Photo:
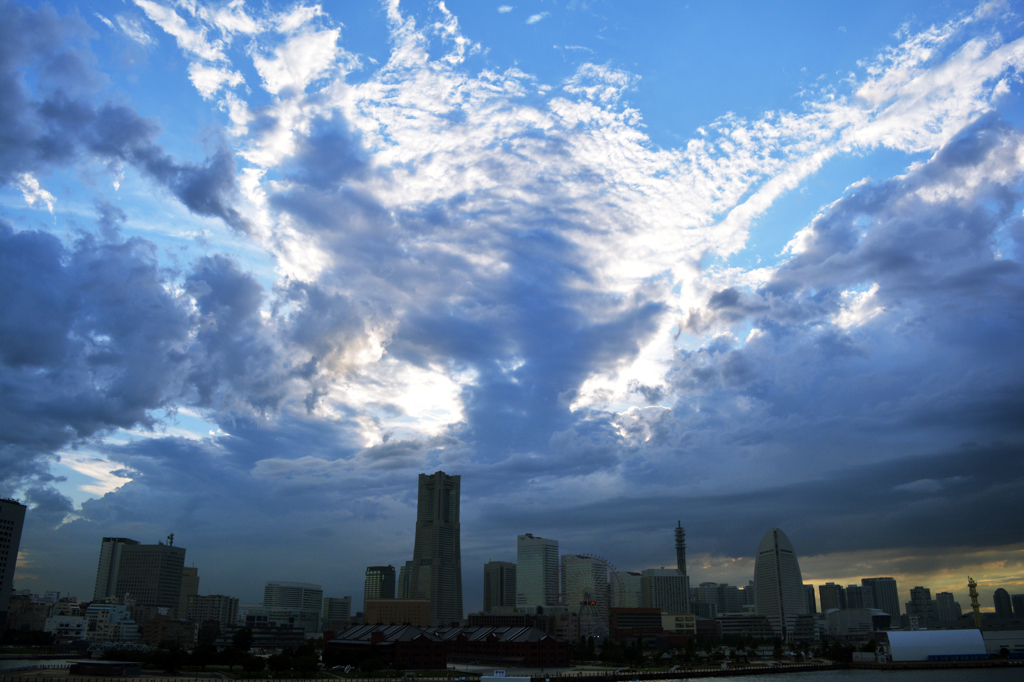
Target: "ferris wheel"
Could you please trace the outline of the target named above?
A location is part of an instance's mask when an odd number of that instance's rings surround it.
[[[613,592],[621,593],[622,585],[615,568],[610,562],[599,556],[587,554],[563,555],[561,569],[562,573],[563,601],[573,615],[573,638],[600,638],[608,636],[610,632],[609,611]]]

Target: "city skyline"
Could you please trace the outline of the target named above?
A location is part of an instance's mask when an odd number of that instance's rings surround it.
[[[460,547],[465,610],[480,610],[483,563],[515,560],[515,537],[525,533],[558,540],[560,553],[603,556],[622,572],[675,566],[673,528],[684,527],[690,580],[746,585],[765,529],[782,528],[798,550],[806,581],[850,585],[879,575],[953,594],[964,607],[966,574],[988,591],[1024,592],[1024,511],[1018,500],[1024,473],[1024,25],[1010,2],[869,0],[855,6],[651,1],[636,7],[604,2],[376,0],[339,6],[224,0],[0,0],[0,273],[0,494],[27,504],[15,587],[93,594],[97,548],[106,536],[152,544],[174,532],[209,591],[257,600],[264,580],[307,581],[358,602],[366,566],[406,567],[418,542],[416,475],[443,470],[461,476]]]

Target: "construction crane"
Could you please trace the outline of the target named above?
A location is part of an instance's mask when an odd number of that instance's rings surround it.
[[[971,598],[971,603],[973,611],[975,627],[981,628],[980,604],[978,598],[977,583],[972,577],[968,576],[968,580],[969,594]]]

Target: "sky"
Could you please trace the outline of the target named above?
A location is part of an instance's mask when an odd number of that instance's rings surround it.
[[[891,0],[859,3],[615,2],[606,1],[277,3],[134,0],[41,3],[0,0],[0,490],[29,505],[14,587],[91,597],[101,537],[118,535],[153,544],[173,532],[200,576],[200,592],[260,601],[265,580],[312,582],[361,604],[364,567],[412,559],[418,473],[460,474],[464,602],[467,612],[482,608],[482,563],[515,560],[515,536],[526,532],[559,540],[562,553],[598,554],[623,571],[674,565],[673,527],[685,525],[691,580],[746,585],[761,536],[777,526],[792,539],[808,584],[895,575],[904,601],[915,584],[952,592],[967,609],[966,576],[977,578],[987,610],[996,587],[1024,593],[1024,102],[1024,10],[1013,3]]]

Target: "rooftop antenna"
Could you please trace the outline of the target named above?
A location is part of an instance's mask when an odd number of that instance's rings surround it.
[[[174,537],[174,533],[170,533],[167,537],[168,543],[169,546],[173,546]]]

